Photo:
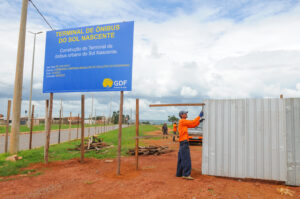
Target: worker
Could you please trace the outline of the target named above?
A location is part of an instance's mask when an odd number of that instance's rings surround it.
[[[173,135],[174,133],[173,138],[173,142],[175,142],[175,137],[177,133],[177,124],[178,123],[174,122],[173,127]]]
[[[176,176],[179,177],[183,177],[184,179],[191,180],[195,179],[191,177],[191,161],[189,145],[188,134],[188,128],[193,128],[199,125],[200,121],[204,114],[202,110],[199,115],[193,120],[186,120],[188,111],[180,111],[179,114],[180,119],[178,127],[179,135],[180,148],[179,149],[178,156],[177,169]]]
[[[163,136],[163,140],[165,137],[167,140],[168,136],[168,128],[166,123],[164,123],[162,127]]]

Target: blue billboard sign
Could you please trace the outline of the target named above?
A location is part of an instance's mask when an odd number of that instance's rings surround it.
[[[134,21],[93,26],[51,31],[47,31],[46,42],[44,73],[43,90],[44,93],[69,92],[109,91],[131,91],[132,87],[132,69],[133,47],[133,39]]]

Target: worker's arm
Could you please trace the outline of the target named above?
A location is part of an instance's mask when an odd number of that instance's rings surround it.
[[[197,117],[193,120],[183,120],[182,123],[183,126],[187,126],[189,128],[193,128],[199,125],[200,121],[200,116]]]

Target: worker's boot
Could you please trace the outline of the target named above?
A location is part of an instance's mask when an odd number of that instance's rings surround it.
[[[190,176],[182,176],[182,178],[189,180],[194,180],[194,178]]]

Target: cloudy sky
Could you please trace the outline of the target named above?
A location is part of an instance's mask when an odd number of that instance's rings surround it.
[[[140,105],[141,119],[167,119],[167,115],[178,114],[179,109],[187,109],[190,113],[189,117],[194,117],[200,111],[200,107],[189,107],[149,108],[149,104],[156,103],[192,103],[201,102],[208,99],[263,98],[278,97],[282,94],[286,97],[300,97],[300,0],[191,0],[187,1],[175,0],[160,1],[156,0],[112,0],[108,1],[100,0],[62,0],[58,1],[46,0],[32,0],[45,16],[54,30],[127,21],[135,21],[133,67],[133,90],[125,93],[124,110],[126,114],[135,113],[135,98],[140,98]],[[0,74],[0,113],[6,114],[7,99],[12,99],[15,74],[17,48],[21,6],[22,0],[0,0]],[[44,100],[50,96],[42,93],[45,44],[45,32],[51,29],[41,18],[31,4],[28,5],[27,30],[34,32],[43,31],[44,33],[37,36],[33,91],[33,98],[39,118],[44,115]],[[100,92],[98,93],[86,93],[86,115],[90,114],[92,97],[97,115],[109,115],[110,111],[118,110],[119,102],[119,92]],[[23,88],[22,116],[28,109],[28,105],[33,43],[33,35],[27,32],[25,54]],[[68,115],[71,110],[74,116],[80,112],[80,97],[82,93],[68,93],[66,94],[54,94],[54,116],[58,116],[60,100],[63,100],[64,115]]]

